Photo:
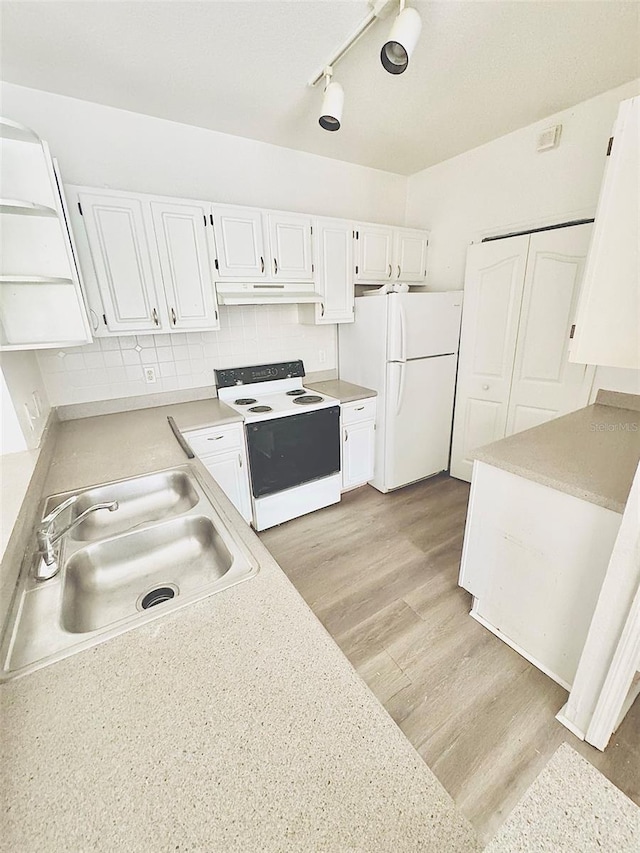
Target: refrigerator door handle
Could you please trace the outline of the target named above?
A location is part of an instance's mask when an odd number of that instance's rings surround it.
[[[404,386],[405,382],[405,373],[406,363],[401,361],[398,365],[399,370],[398,389],[396,405],[396,415],[399,415],[402,407]]]
[[[405,330],[406,320],[403,303],[399,300],[399,320],[400,342],[400,361],[406,361],[406,337]]]

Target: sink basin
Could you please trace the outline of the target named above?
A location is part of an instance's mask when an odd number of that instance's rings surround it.
[[[142,523],[155,521],[181,514],[195,506],[200,499],[190,476],[183,470],[171,470],[97,487],[84,491],[71,509],[71,519],[77,518],[81,513],[96,503],[118,500],[119,508],[114,512],[99,511],[93,513],[71,531],[70,537],[78,541],[95,541],[130,530]],[[57,498],[47,502],[46,513],[55,507]]]
[[[63,629],[73,633],[82,633],[96,630],[155,606],[166,604],[177,595],[189,593],[218,581],[230,570],[233,558],[211,520],[202,516],[187,516],[88,546],[78,551],[66,562],[63,583],[61,617]]]
[[[164,471],[91,487],[77,493],[79,499],[66,511],[74,515],[60,520],[63,525],[97,502],[118,501],[118,509],[113,512],[94,512],[62,538],[58,573],[48,580],[36,581],[33,574],[37,556],[35,531],[24,561],[0,644],[0,682],[17,677],[98,644],[254,576],[259,568],[254,556],[223,515],[204,478],[190,463]],[[43,505],[43,517],[73,493],[50,496]]]

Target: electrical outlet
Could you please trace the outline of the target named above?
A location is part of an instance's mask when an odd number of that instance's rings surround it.
[[[144,378],[146,383],[156,383],[156,372],[154,367],[144,367]]]
[[[326,363],[326,351],[324,350],[319,350],[319,363],[322,364]]]

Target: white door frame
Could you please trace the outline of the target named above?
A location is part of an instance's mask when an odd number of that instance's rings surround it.
[[[640,679],[636,678],[640,665],[640,464],[636,472],[595,612],[568,701],[557,716],[558,720],[579,737],[601,750],[605,749],[612,735],[640,692]]]

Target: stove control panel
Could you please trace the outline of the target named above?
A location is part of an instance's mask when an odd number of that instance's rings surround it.
[[[225,388],[240,385],[291,378],[301,378],[305,376],[303,361],[297,361],[219,370],[215,370],[215,380],[217,388]]]

